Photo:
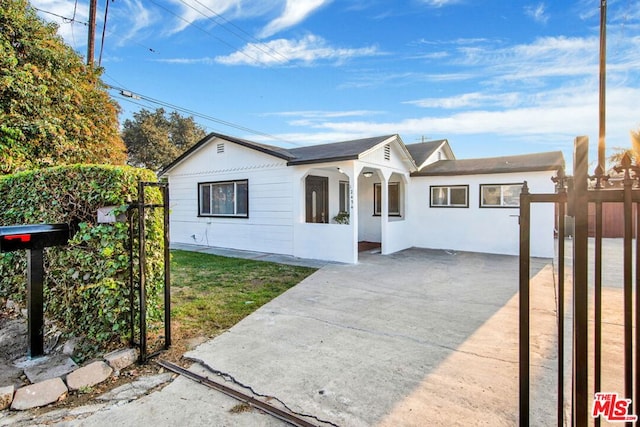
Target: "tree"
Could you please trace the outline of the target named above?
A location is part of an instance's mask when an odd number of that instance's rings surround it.
[[[10,173],[21,170],[61,164],[92,163],[123,164],[125,159],[125,148],[118,131],[118,106],[110,97],[100,79],[101,71],[85,65],[81,57],[56,34],[57,28],[56,24],[48,24],[39,19],[26,0],[0,0],[0,103],[0,173]]]
[[[640,160],[640,127],[639,129],[630,131],[631,148],[615,147],[613,148],[613,152],[607,159],[610,165],[610,168],[620,165],[621,161],[625,154],[628,154],[633,162],[637,164]]]
[[[196,123],[192,117],[186,118],[174,111],[167,116],[163,108],[158,108],[153,112],[143,109],[133,115],[133,120],[128,119],[124,121],[122,136],[127,148],[128,156],[128,163],[132,165],[157,170],[168,164],[206,135],[205,130]]]

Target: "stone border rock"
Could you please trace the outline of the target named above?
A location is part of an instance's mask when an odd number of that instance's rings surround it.
[[[0,411],[9,407],[13,410],[25,410],[45,406],[65,398],[69,390],[77,390],[94,386],[108,379],[112,374],[118,375],[120,370],[132,365],[138,359],[138,350],[133,348],[126,348],[106,354],[103,361],[95,361],[85,366],[78,368],[77,366],[69,372],[62,373],[55,363],[48,369],[54,376],[14,390],[14,386],[0,387]],[[41,370],[46,360],[36,361]]]

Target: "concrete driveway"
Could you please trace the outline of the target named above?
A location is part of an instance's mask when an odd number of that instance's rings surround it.
[[[361,426],[380,425],[396,426],[405,425],[516,425],[518,405],[518,335],[518,257],[434,250],[411,249],[389,256],[362,254],[358,265],[327,265],[292,289],[261,308],[225,333],[186,354],[199,363],[191,369],[205,373],[209,367],[247,386],[260,395],[275,397],[297,412],[314,415],[310,420],[321,425]],[[180,376],[164,389],[129,404],[100,411],[87,419],[74,421],[73,425],[153,425],[227,426],[282,425],[279,421],[256,411],[231,411],[238,404],[234,400]],[[553,361],[551,337],[555,327],[553,272],[549,260],[534,260],[532,292],[534,309],[538,315],[532,338],[533,374],[543,379],[534,386],[534,396],[553,390],[544,378]],[[546,401],[538,398],[538,416],[544,417]],[[548,411],[555,412],[552,399]]]

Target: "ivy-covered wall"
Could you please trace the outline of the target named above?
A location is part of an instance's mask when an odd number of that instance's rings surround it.
[[[128,225],[125,221],[108,224],[97,224],[97,208],[116,205],[124,213],[129,203],[138,199],[137,181],[156,181],[156,175],[148,170],[125,166],[73,165],[29,171],[0,177],[0,225],[52,223],[68,223],[75,232],[68,246],[45,249],[44,311],[46,319],[56,322],[59,328],[73,335],[83,337],[84,351],[87,355],[129,338],[129,270]],[[147,243],[147,288],[148,316],[152,319],[161,317],[163,276],[163,246],[162,209],[147,210],[145,226]],[[26,301],[26,251],[0,254],[0,297],[21,301]],[[161,194],[157,188],[147,188],[146,199],[151,203],[161,203]],[[134,263],[137,269],[137,241],[134,245]]]

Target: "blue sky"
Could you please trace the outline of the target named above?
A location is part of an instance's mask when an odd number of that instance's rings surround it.
[[[115,0],[110,4],[102,60],[104,82],[140,95],[139,99],[123,98],[116,89],[111,92],[122,108],[121,121],[142,107],[155,110],[158,102],[177,106],[214,120],[196,116],[196,120],[207,129],[270,144],[291,147],[397,133],[407,143],[447,138],[458,158],[481,157],[561,150],[570,164],[576,135],[589,135],[594,154],[598,135],[598,65],[600,1],[407,0],[403,1],[366,0]],[[607,51],[607,148],[629,146],[629,131],[640,128],[640,0],[612,0],[608,2]],[[59,34],[82,55],[86,55],[88,0],[30,0],[34,7],[76,20],[63,20],[41,11],[42,18],[60,22]],[[96,62],[99,54],[105,3],[99,0]]]

